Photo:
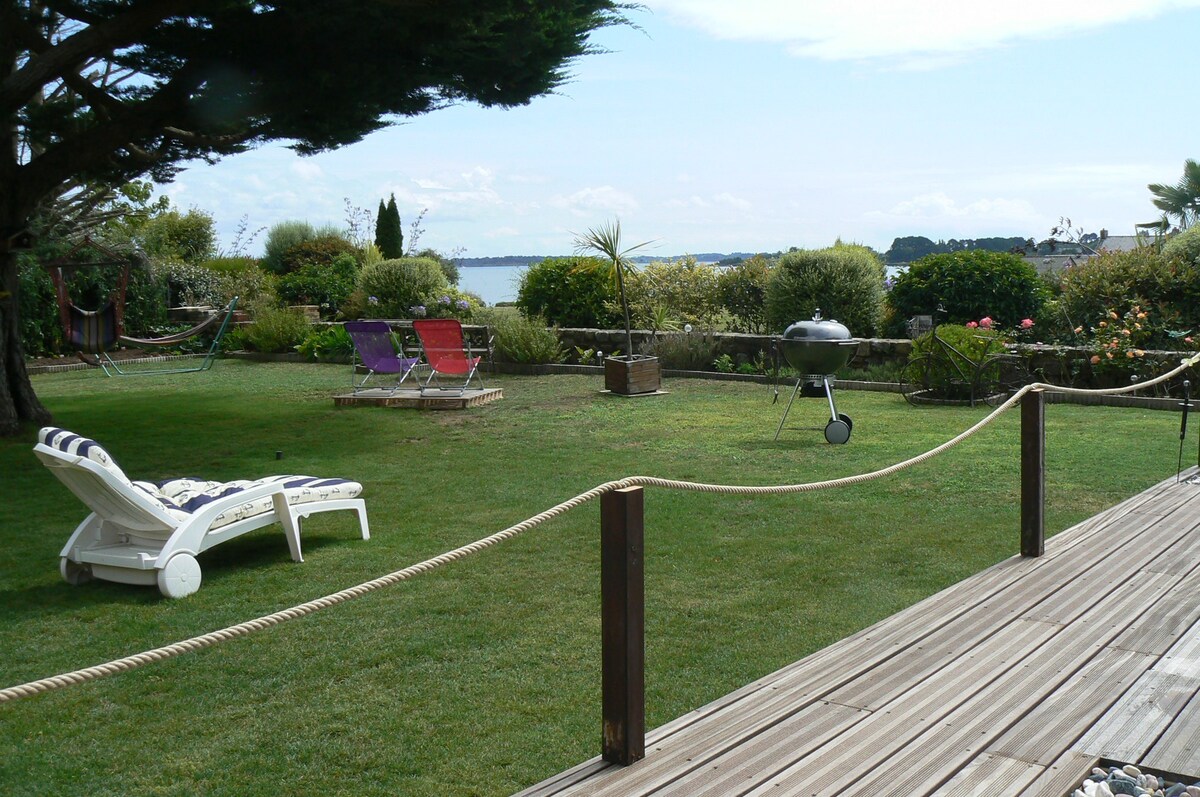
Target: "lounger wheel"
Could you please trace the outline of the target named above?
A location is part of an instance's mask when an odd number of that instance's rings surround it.
[[[64,556],[60,560],[60,572],[64,581],[73,586],[77,586],[92,579],[91,569],[88,565],[77,563]]]
[[[163,568],[158,571],[157,578],[157,583],[161,593],[168,598],[180,598],[185,597],[197,591],[201,584],[201,570],[198,562],[195,557],[185,553],[177,553],[168,560]]]
[[[826,440],[831,444],[844,444],[849,440],[852,429],[852,422],[848,416],[840,414],[838,420],[831,420],[825,428],[824,432]]]

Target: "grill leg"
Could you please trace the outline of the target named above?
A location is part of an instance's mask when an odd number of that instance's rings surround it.
[[[833,396],[832,386],[829,377],[823,376],[822,380],[826,393],[829,405],[831,416],[831,421],[835,421],[839,419]]]
[[[785,422],[788,414],[800,389],[803,379],[797,381],[792,394],[778,427],[774,437],[774,441],[777,441]]]

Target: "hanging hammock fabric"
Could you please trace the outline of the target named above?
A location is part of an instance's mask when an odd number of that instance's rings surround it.
[[[126,292],[130,269],[130,261],[86,236],[63,256],[46,265],[54,287],[65,342],[81,354],[99,354],[111,348],[123,333]],[[66,272],[71,272],[84,267],[120,267],[117,283],[105,304],[95,310],[86,310],[75,305],[68,290]],[[104,259],[89,261],[76,260],[78,253],[87,248],[100,252]]]
[[[173,346],[187,341],[205,332],[221,323],[225,319],[227,314],[233,312],[233,307],[229,306],[211,315],[205,320],[193,328],[157,338],[138,338],[121,335],[118,339],[122,344],[139,347],[158,347]]]

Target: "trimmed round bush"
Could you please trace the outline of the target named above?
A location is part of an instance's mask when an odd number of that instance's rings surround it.
[[[796,321],[811,318],[819,307],[824,319],[835,319],[846,325],[853,336],[872,337],[879,327],[883,305],[883,285],[884,269],[878,258],[864,246],[840,244],[822,250],[794,250],[783,255],[768,281],[765,296],[767,330],[779,333]]]
[[[908,270],[898,275],[888,297],[896,319],[904,320],[916,315],[934,315],[940,304],[946,313],[938,321],[961,324],[991,316],[1000,326],[1014,327],[1027,318],[1036,318],[1048,296],[1048,290],[1034,267],[1015,254],[976,250],[928,255],[912,263]]]
[[[1162,254],[1167,257],[1175,258],[1184,261],[1189,264],[1200,265],[1200,225],[1195,225],[1168,238],[1162,248]]]
[[[359,275],[358,288],[369,298],[371,315],[384,318],[401,318],[422,317],[429,314],[429,308],[437,305],[442,297],[450,294],[449,283],[439,263],[431,258],[400,258],[383,261],[375,265],[363,268]]]
[[[609,305],[616,300],[616,292],[606,262],[594,257],[573,256],[545,259],[529,267],[521,274],[516,305],[526,317],[541,317],[551,325],[580,328],[610,328],[622,323]]]

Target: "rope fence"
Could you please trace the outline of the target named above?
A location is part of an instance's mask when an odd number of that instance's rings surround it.
[[[807,492],[859,484],[883,478],[927,461],[958,445],[988,426],[1030,392],[1036,390],[1076,394],[1111,395],[1132,392],[1166,382],[1200,362],[1198,354],[1183,360],[1178,367],[1151,380],[1124,387],[1091,390],[1036,383],[1025,386],[979,421],[953,438],[916,456],[875,471],[834,479],[796,484],[757,486],[713,484],[666,479],[649,476],[631,476],[601,484],[510,527],[468,544],[361,584],[279,611],[212,632],[82,669],[0,689],[0,704],[73,685],[85,683],[200,650],[279,625],[399,583],[502,543],[607,493],[631,487],[652,487],[698,492],[737,495],[774,495]]]

